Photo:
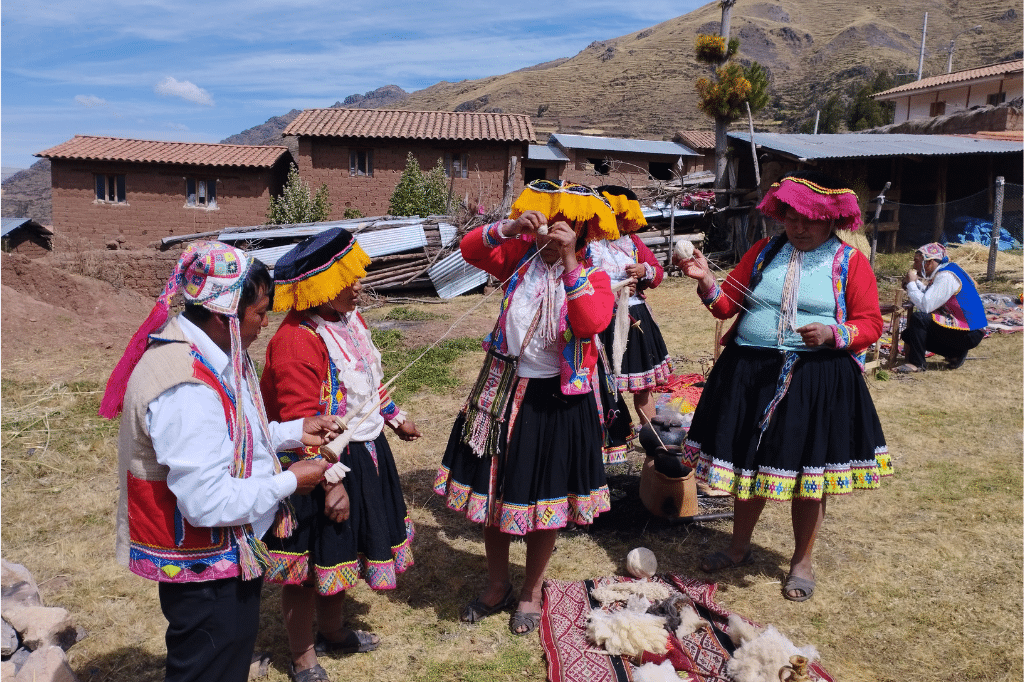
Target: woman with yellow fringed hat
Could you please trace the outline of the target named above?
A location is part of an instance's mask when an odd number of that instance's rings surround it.
[[[629,280],[635,281],[630,290],[627,313],[629,322],[624,335],[611,324],[601,335],[614,370],[616,386],[619,391],[633,393],[635,409],[642,422],[647,423],[656,416],[652,393],[656,387],[665,385],[672,371],[671,359],[659,327],[654,320],[646,300],[644,291],[658,286],[664,277],[664,270],[650,250],[635,233],[646,224],[636,193],[627,188],[610,184],[596,188],[610,203],[616,215],[620,238],[595,244],[593,249],[594,263],[607,271],[613,283]]]
[[[342,607],[345,593],[361,578],[373,589],[395,589],[397,575],[412,565],[411,542],[413,534],[393,456],[382,430],[387,423],[403,441],[411,441],[421,436],[416,427],[381,388],[381,355],[373,344],[368,327],[356,308],[369,258],[348,231],[336,227],[299,243],[275,265],[274,310],[291,310],[268,345],[266,367],[260,383],[269,416],[334,414],[346,418],[353,437],[338,461],[325,475],[325,482],[308,495],[292,497],[298,526],[290,537],[268,545],[274,563],[268,571],[268,581],[283,584],[282,603],[291,654],[289,676],[298,682],[330,681],[316,654],[374,651],[380,643],[377,635],[344,626]],[[320,456],[315,448],[277,453],[284,464]],[[315,640],[313,633],[314,615],[318,626]]]
[[[613,298],[607,273],[585,266],[587,244],[596,239],[615,238],[618,232],[609,205],[590,188],[570,183],[536,181],[527,186],[512,207],[511,218],[478,228],[465,235],[460,246],[465,260],[503,281],[504,294],[495,328],[485,341],[486,360],[478,381],[455,423],[435,483],[435,491],[444,496],[448,507],[483,525],[488,579],[486,589],[461,612],[461,621],[471,623],[514,606],[508,629],[515,635],[527,635],[540,626],[543,578],[559,530],[570,522],[584,526],[610,507],[602,457],[602,429],[593,384],[599,344],[596,336],[611,320]],[[526,567],[521,590],[514,590],[509,570],[509,544],[514,535],[526,537]]]

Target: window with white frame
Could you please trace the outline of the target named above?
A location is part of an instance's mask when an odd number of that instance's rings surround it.
[[[464,153],[446,153],[444,159],[444,166],[447,177],[452,178],[468,178],[468,154]]]
[[[186,206],[212,209],[217,207],[216,194],[216,179],[193,177],[185,177],[186,187],[185,186],[186,197]]]
[[[373,177],[373,154],[372,150],[362,149],[352,149],[350,152],[350,176],[358,176]]]
[[[106,203],[126,203],[126,176],[123,174],[95,174],[96,201]]]

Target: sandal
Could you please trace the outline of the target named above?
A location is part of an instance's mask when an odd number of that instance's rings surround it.
[[[895,368],[894,372],[902,374],[921,372],[925,370],[910,364],[904,364]]]
[[[541,618],[541,614],[537,612],[525,612],[516,610],[510,618],[509,625],[509,629],[512,634],[519,636],[525,636],[535,631],[539,626]],[[526,630],[520,630],[523,626]]]
[[[293,662],[289,662],[288,677],[294,682],[332,682],[325,669],[321,665],[317,664],[310,668],[296,672]]]
[[[512,607],[517,601],[513,594],[513,588],[510,584],[508,589],[504,596],[495,605],[488,605],[479,598],[473,600],[460,614],[460,621],[466,623],[474,624],[489,616]]]
[[[751,564],[753,563],[752,549],[748,549],[742,559],[738,561],[733,561],[724,551],[718,551],[704,557],[699,564],[699,568],[706,573],[713,573],[722,570],[735,568]]]
[[[795,602],[802,602],[806,601],[812,597],[815,589],[816,583],[815,579],[809,579],[803,578],[789,574],[783,584],[782,593],[785,599]],[[792,596],[789,593],[793,591],[798,591],[803,593],[802,595]]]
[[[370,652],[378,648],[380,644],[380,639],[376,634],[360,630],[350,629],[349,634],[339,641],[328,640],[322,633],[317,632],[314,647],[316,654],[320,655],[329,653],[338,654],[349,654]]]

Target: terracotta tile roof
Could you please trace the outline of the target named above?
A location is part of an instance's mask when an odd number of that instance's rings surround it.
[[[518,114],[435,111],[328,108],[326,109],[306,109],[283,130],[283,135],[311,136],[388,138],[446,140],[480,140],[510,142],[535,142],[535,133],[530,116]]]
[[[906,84],[872,95],[876,99],[890,99],[895,96],[952,84],[983,79],[989,79],[1007,74],[1024,72],[1024,60],[1016,60],[1007,62],[930,77]]]
[[[715,136],[714,131],[692,130],[683,130],[677,132],[673,139],[695,150],[715,149]]]
[[[288,149],[284,146],[258,146],[181,142],[167,142],[81,135],[77,135],[71,140],[35,154],[35,156],[52,159],[75,159],[170,164],[240,167],[272,167]]]
[[[958,135],[964,137],[987,140],[996,140],[1024,142],[1024,131],[1020,130],[1009,130],[1005,131],[980,131],[972,134]]]

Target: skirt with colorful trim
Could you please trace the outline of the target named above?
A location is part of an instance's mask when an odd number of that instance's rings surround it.
[[[800,353],[788,388],[762,434],[758,425],[776,394],[784,358],[779,350],[742,346],[732,343],[726,348],[708,376],[684,446],[684,463],[695,468],[697,477],[717,489],[728,491],[740,499],[821,499],[826,495],[848,494],[854,490],[879,488],[881,479],[892,474],[892,464],[877,413],[858,364],[845,350],[825,350]]]
[[[308,495],[293,494],[290,499],[296,511],[297,528],[289,538],[279,539],[268,533],[264,538],[273,562],[266,572],[267,583],[314,585],[320,595],[335,594],[352,587],[362,580],[375,590],[397,588],[397,576],[414,564],[411,546],[414,530],[406,508],[392,452],[383,433],[373,441],[351,443],[340,461],[352,469],[342,481],[350,499],[350,516],[345,522],[335,523],[324,515],[325,489],[319,485]]]
[[[621,364],[621,372],[616,376],[618,391],[634,393],[650,390],[667,383],[672,372],[671,358],[659,327],[653,318],[646,302],[629,306],[630,323],[627,341]],[[610,359],[613,347],[614,335],[613,322],[600,336]]]
[[[568,396],[562,394],[558,377],[540,379],[517,378],[502,428],[501,449],[495,457],[478,457],[462,440],[464,418],[461,413],[456,420],[434,484],[434,491],[445,497],[447,506],[473,521],[497,527],[506,534],[522,535],[533,531],[563,528],[569,522],[589,526],[597,516],[611,507],[602,458],[602,430],[594,393]]]

